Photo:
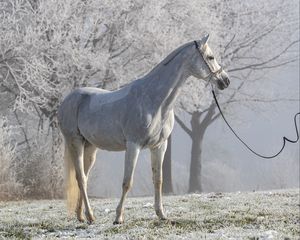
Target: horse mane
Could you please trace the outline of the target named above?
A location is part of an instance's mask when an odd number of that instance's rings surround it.
[[[170,63],[177,55],[181,53],[183,49],[184,49],[192,44],[194,44],[194,42],[189,42],[179,47],[173,51],[163,60],[154,67],[146,76],[148,76],[155,72],[156,70],[162,66],[164,66]]]
[[[166,65],[174,59],[177,55],[181,53],[182,50],[194,43],[195,42],[189,42],[179,47],[169,54],[161,63],[161,64]]]

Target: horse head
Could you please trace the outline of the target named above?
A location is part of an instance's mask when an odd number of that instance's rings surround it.
[[[198,41],[194,41],[195,46],[195,50],[192,55],[190,65],[191,63],[191,72],[194,77],[198,78],[203,79],[216,85],[218,89],[222,90],[228,87],[229,83],[230,83],[228,75],[224,70],[218,63],[212,52],[212,51],[208,45],[209,35],[207,35]]]

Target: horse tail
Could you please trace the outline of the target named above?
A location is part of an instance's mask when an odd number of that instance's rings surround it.
[[[74,163],[71,156],[70,151],[66,143],[65,146],[65,151],[64,155],[65,167],[65,191],[67,203],[68,215],[71,216],[75,211],[77,204],[79,196],[79,189],[76,177],[76,175]]]
[[[58,110],[58,120],[60,129],[65,139],[65,151],[64,155],[65,169],[65,195],[67,202],[67,207],[69,215],[74,213],[75,208],[76,209],[79,196],[79,189],[76,177],[76,172],[74,164],[75,160],[72,153],[73,149],[71,149],[69,144],[72,142],[72,139],[76,134],[77,138],[80,134],[78,128],[78,112],[79,106],[82,102],[85,96],[83,93],[82,89],[77,89],[67,96],[63,101],[60,106]]]

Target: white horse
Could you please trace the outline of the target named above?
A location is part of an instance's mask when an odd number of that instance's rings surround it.
[[[140,150],[144,148],[149,148],[151,152],[151,160],[153,175],[153,181],[155,189],[155,212],[160,219],[166,219],[162,204],[162,165],[167,145],[167,140],[173,128],[174,122],[174,114],[173,109],[175,101],[185,80],[190,76],[215,83],[220,90],[225,89],[229,84],[228,74],[219,66],[207,43],[209,36],[207,35],[198,41],[190,42],[179,47],[168,56],[144,77],[135,81],[116,91],[109,91],[97,88],[79,88],[68,95],[61,104],[58,113],[59,125],[65,139],[65,157],[67,177],[67,198],[69,210],[76,210],[78,221],[84,221],[83,212],[83,202],[85,207],[85,215],[89,224],[95,220],[91,209],[87,193],[87,182],[89,172],[95,161],[97,148],[113,151],[126,151],[125,158],[124,176],[122,188],[122,195],[116,210],[116,218],[113,224],[121,224],[124,219],[124,200],[133,183],[133,175]]]

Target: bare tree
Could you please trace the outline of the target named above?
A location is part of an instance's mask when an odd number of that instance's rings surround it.
[[[298,20],[296,7],[297,3],[292,1],[287,3],[270,1],[248,3],[232,1],[225,1],[221,6],[217,3],[209,6],[218,13],[216,17],[222,19],[221,23],[218,29],[219,33],[213,34],[218,36],[217,41],[219,41],[219,54],[221,61],[225,63],[231,76],[234,86],[228,94],[223,94],[222,103],[224,110],[230,108],[232,103],[238,103],[245,104],[250,107],[254,103],[258,102],[269,103],[281,101],[297,100],[292,97],[275,98],[271,96],[266,96],[266,93],[260,94],[246,94],[244,90],[252,83],[272,69],[277,68],[282,68],[288,64],[298,61],[298,56],[291,51],[299,42],[298,36],[294,33],[298,32],[298,28],[295,24]],[[189,101],[192,92],[195,94],[194,98],[202,97],[190,87],[186,92],[190,95],[184,95],[180,102],[180,107],[191,116],[191,128],[177,116],[176,119],[178,123],[182,128],[192,139],[191,162],[190,167],[189,192],[202,192],[201,171],[202,158],[201,157],[202,145],[206,130],[221,115],[216,110],[216,105],[210,101],[205,108],[204,106],[195,104],[195,100]]]
[[[58,132],[56,117],[57,108],[64,95],[75,87],[88,85],[105,87],[115,79],[109,73],[110,61],[122,55],[127,48],[116,48],[114,22],[122,23],[104,14],[111,14],[103,9],[99,15],[97,1],[92,2],[88,5],[82,1],[22,1],[8,0],[1,2],[0,23],[1,21],[0,52],[0,94],[3,111],[19,128],[22,137],[16,135],[20,166],[25,169],[19,177],[26,180],[27,185],[37,181],[41,177],[48,178],[49,182],[42,184],[49,186],[48,197],[61,196],[62,163],[61,158],[61,138]],[[105,25],[101,23],[102,17],[110,21]],[[33,171],[33,166],[37,167],[35,172],[35,176],[31,175]],[[41,173],[44,168],[48,170],[47,174]],[[37,191],[36,185],[31,187]],[[108,8],[107,4],[102,8]],[[30,159],[24,162],[24,158]],[[48,145],[49,149],[43,147]],[[96,50],[101,47],[101,51]],[[42,139],[42,143],[37,141]]]

